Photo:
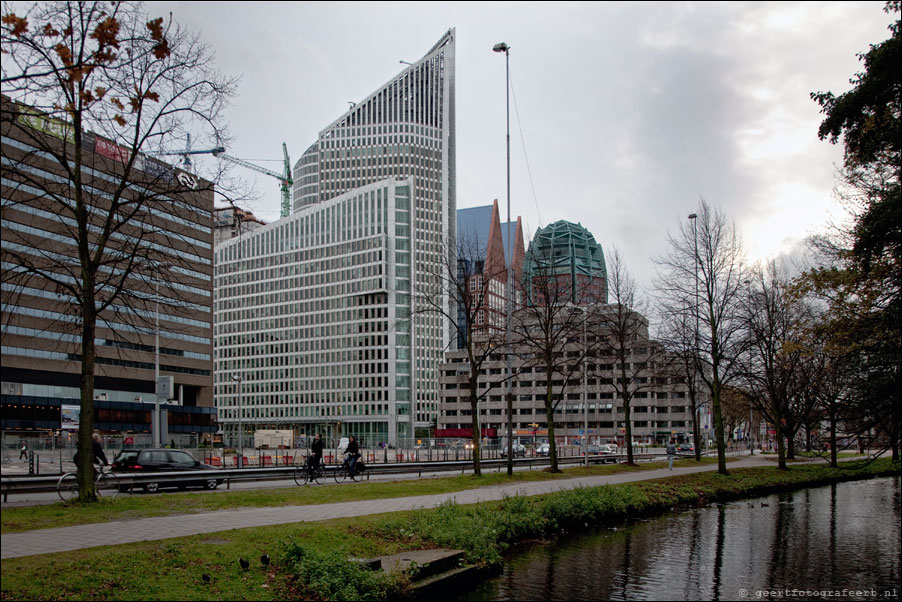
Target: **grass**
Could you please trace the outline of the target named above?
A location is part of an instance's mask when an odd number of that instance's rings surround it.
[[[0,533],[14,533],[32,530],[37,524],[43,529],[120,520],[128,520],[171,515],[210,512],[243,508],[322,504],[446,493],[510,483],[563,479],[641,471],[661,468],[660,463],[644,463],[633,467],[621,464],[598,465],[569,468],[558,474],[537,470],[519,471],[509,478],[505,472],[483,472],[483,476],[464,475],[436,478],[351,484],[278,488],[248,491],[226,491],[215,494],[203,493],[185,493],[161,495],[121,495],[112,500],[104,499],[94,504],[81,504],[74,502],[6,509],[0,515]],[[695,465],[695,460],[677,460],[675,466]],[[716,458],[703,458],[702,463],[716,462]]]
[[[438,508],[311,523],[300,523],[250,529],[3,560],[1,599],[171,600],[391,599],[403,594],[405,583],[362,573],[358,565],[345,562],[348,557],[371,557],[422,548],[449,547],[463,549],[471,562],[495,563],[506,549],[520,541],[544,537],[564,529],[582,529],[586,525],[606,524],[686,506],[767,494],[779,490],[881,474],[891,469],[888,459],[868,465],[861,463],[835,470],[824,465],[794,466],[785,472],[769,467],[731,470],[731,474],[701,473],[627,484],[578,489],[529,498],[513,497],[497,502],[462,506],[450,503]],[[250,570],[243,571],[236,562],[240,555],[251,562]],[[266,568],[259,559],[266,552],[274,559]]]

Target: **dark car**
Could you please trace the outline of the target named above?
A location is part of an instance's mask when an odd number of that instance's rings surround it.
[[[694,444],[685,443],[677,446],[676,451],[679,454],[694,454],[695,451]]]
[[[208,489],[215,489],[223,480],[208,472],[218,469],[199,462],[186,452],[172,449],[122,449],[112,463],[112,470],[117,473],[140,472],[145,473],[187,471],[196,471],[203,472],[196,481],[175,480],[167,482],[163,477],[158,481],[147,483],[142,486],[147,493],[155,493],[162,487],[173,487],[184,488],[190,486],[199,486]]]

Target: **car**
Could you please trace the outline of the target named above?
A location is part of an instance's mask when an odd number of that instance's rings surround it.
[[[603,444],[599,447],[601,448],[600,453],[603,455],[613,455],[618,453],[618,447],[613,444]]]
[[[695,450],[694,445],[689,443],[684,443],[678,445],[676,449],[677,454],[694,454]]]
[[[536,455],[547,456],[550,454],[550,443],[544,443],[536,446]]]
[[[595,445],[589,445],[587,451],[588,451],[588,455],[600,455],[602,452],[601,446]]]
[[[143,473],[186,471],[196,471],[205,473],[196,480],[185,481],[179,480],[166,481],[163,477],[158,481],[142,484],[143,489],[148,493],[157,493],[161,487],[173,487],[184,488],[190,486],[199,486],[210,490],[215,489],[224,480],[209,472],[219,470],[214,467],[201,463],[185,451],[160,448],[148,449],[124,449],[119,452],[112,462],[112,470],[116,473],[138,472]]]
[[[513,446],[513,457],[521,457],[525,456],[526,449],[524,445],[516,443]],[[507,457],[508,450],[507,446],[502,446],[501,457]]]

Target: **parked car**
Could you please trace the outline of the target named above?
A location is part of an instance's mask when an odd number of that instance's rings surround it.
[[[516,443],[513,444],[513,457],[524,457],[526,449],[524,445]],[[501,457],[507,457],[508,450],[507,446],[502,446],[501,450]]]
[[[694,445],[689,443],[684,443],[678,445],[676,449],[677,454],[694,454],[695,450]]]
[[[537,446],[536,449],[536,455],[548,456],[550,453],[550,444],[545,443]]]
[[[181,480],[166,481],[164,477],[158,481],[147,483],[142,486],[147,493],[157,493],[161,487],[173,487],[184,488],[190,486],[199,486],[208,489],[216,489],[224,480],[209,472],[219,470],[196,460],[184,450],[162,449],[124,449],[119,452],[112,463],[112,470],[117,473],[140,472],[144,473],[186,471],[196,471],[205,473],[196,480],[187,481]]]

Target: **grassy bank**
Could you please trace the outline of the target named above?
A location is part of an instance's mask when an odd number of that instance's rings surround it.
[[[215,494],[197,492],[161,495],[134,494],[120,495],[111,500],[102,500],[96,504],[62,503],[40,506],[4,509],[0,518],[0,534],[13,533],[33,530],[103,522],[254,507],[271,507],[333,503],[446,493],[511,483],[607,475],[662,468],[660,461],[631,467],[623,464],[568,468],[563,473],[553,474],[540,469],[515,472],[511,478],[504,472],[486,472],[480,477],[462,475],[437,478],[401,480],[389,482],[365,482],[336,485],[329,477],[325,485],[219,492]],[[696,465],[695,460],[678,460],[676,466]],[[703,463],[717,462],[713,459],[704,458]]]
[[[527,498],[513,497],[500,502],[461,506],[451,504],[432,510],[423,510],[339,520],[230,531],[206,535],[7,560],[2,565],[2,599],[191,600],[224,599],[384,599],[397,596],[405,585],[368,572],[344,561],[350,557],[370,557],[413,549],[441,547],[462,548],[471,562],[494,563],[511,544],[568,529],[619,522],[629,518],[668,511],[675,506],[688,506],[889,473],[891,468],[887,459],[863,467],[834,469],[824,466],[794,466],[784,472],[771,467],[733,470],[729,476],[705,473],[627,484],[596,487]],[[238,557],[250,559],[251,567],[246,572],[239,567]],[[264,568],[259,559],[264,552],[272,556],[272,563]]]

